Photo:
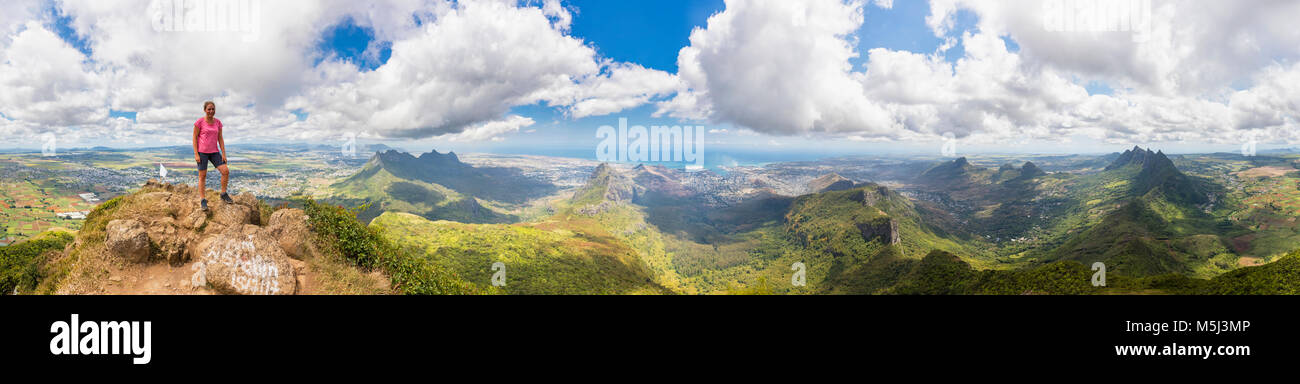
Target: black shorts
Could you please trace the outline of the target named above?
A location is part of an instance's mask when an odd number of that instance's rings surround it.
[[[219,167],[226,164],[221,153],[217,152],[218,153],[199,153],[199,161],[197,165],[199,171],[206,171],[208,162],[212,163],[214,167]]]

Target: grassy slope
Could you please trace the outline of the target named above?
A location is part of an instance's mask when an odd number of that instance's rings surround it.
[[[441,185],[421,181],[400,178],[372,162],[368,164],[356,175],[330,186],[334,199],[352,205],[371,203],[371,208],[359,214],[360,219],[367,222],[385,212],[404,212],[414,214],[434,220],[449,220],[474,223],[504,223],[516,221],[515,217],[492,208],[493,203],[488,202],[480,209],[476,208],[471,196],[463,195]]]
[[[1090,211],[1086,214],[1075,210],[1067,221],[1087,225],[1085,229],[1065,238],[1061,245],[1042,252],[1045,260],[1074,260],[1088,264],[1098,261],[1105,262],[1112,272],[1134,276],[1151,276],[1169,273],[1187,274],[1200,277],[1208,277],[1222,273],[1233,267],[1235,256],[1228,251],[1221,236],[1226,230],[1220,222],[1185,200],[1189,198],[1184,192],[1173,196],[1166,195],[1166,183],[1146,189],[1132,189],[1132,184],[1126,176],[1138,172],[1136,165],[1083,179],[1083,183],[1099,184],[1104,181],[1106,192],[1084,194],[1078,201],[1096,197],[1092,206],[1118,205],[1118,209],[1109,211],[1102,209]],[[1144,195],[1114,194],[1118,189]],[[1090,225],[1097,212],[1104,212],[1099,221]]]
[[[399,246],[417,246],[433,264],[440,268],[453,271],[468,281],[486,288],[491,285],[494,262],[503,262],[506,267],[506,285],[499,291],[511,294],[647,294],[670,293],[667,289],[653,282],[652,274],[633,249],[592,223],[579,220],[554,221],[525,225],[507,225],[465,224],[442,221],[433,222],[414,215],[399,213],[385,213],[371,223]]]

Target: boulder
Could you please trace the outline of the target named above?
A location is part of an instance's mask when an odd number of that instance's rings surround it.
[[[189,260],[191,255],[188,249],[195,240],[194,232],[179,227],[171,217],[157,218],[146,227],[149,240],[153,243],[156,249],[155,256],[165,260],[173,265],[183,264]]]
[[[191,230],[197,230],[201,228],[205,228],[205,224],[207,223],[207,215],[201,210],[189,210],[185,215],[181,216],[179,224],[186,229]]]
[[[209,206],[212,211],[212,217],[211,221],[220,224],[224,227],[238,227],[247,224],[252,224],[252,211],[249,207],[239,204],[213,204],[210,199]]]
[[[232,197],[232,200],[235,204],[249,208],[250,216],[249,223],[261,226],[268,223],[261,223],[261,217],[259,205],[259,200],[252,194],[246,192]],[[220,200],[219,194],[217,200]]]
[[[308,230],[308,218],[301,209],[281,209],[272,214],[269,220],[269,224],[266,230],[269,235],[278,240],[281,248],[290,258],[302,260],[307,256],[310,237]]]
[[[296,274],[290,260],[280,248],[277,240],[255,225],[245,225],[241,227],[231,227],[221,234],[208,237],[198,245],[202,255],[193,268],[195,272],[191,282],[196,285],[210,285],[219,292],[234,294],[257,295],[285,295],[294,294],[297,289]]]
[[[150,254],[150,240],[144,224],[136,220],[112,220],[107,224],[105,245],[111,255],[124,260],[137,263],[148,261]]]

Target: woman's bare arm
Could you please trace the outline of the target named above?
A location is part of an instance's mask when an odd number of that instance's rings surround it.
[[[224,137],[223,133],[224,129],[218,131],[218,141],[220,148],[223,163],[227,162],[226,152],[227,154],[226,148],[224,142]]]
[[[199,145],[198,143],[200,131],[200,125],[196,122],[194,126],[193,137],[193,146],[195,161],[196,163],[200,161],[199,151],[198,147]]]

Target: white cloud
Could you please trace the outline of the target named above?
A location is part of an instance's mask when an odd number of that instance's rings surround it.
[[[62,126],[94,123],[106,119],[109,112],[105,101],[105,82],[102,76],[93,71],[85,56],[39,23],[33,21],[26,24],[0,51],[0,101],[0,110],[7,118],[45,126]]]
[[[471,127],[457,134],[441,136],[441,138],[454,142],[459,141],[504,141],[503,134],[518,132],[521,128],[531,126],[536,123],[533,119],[516,115],[512,115],[503,120],[488,122]]]
[[[709,18],[707,28],[695,30],[690,37],[691,44],[681,50],[678,61],[681,77],[688,89],[668,102],[660,103],[660,114],[686,118],[709,115],[713,120],[731,122],[768,133],[785,134],[873,131],[888,135],[892,125],[885,110],[866,98],[857,73],[851,72],[848,60],[857,55],[846,38],[862,24],[862,2],[843,3],[837,0],[800,1],[729,1],[726,10]]]
[[[1131,32],[1050,32],[1044,27],[1041,1],[933,0],[927,23],[946,43],[935,53],[925,54],[878,48],[869,50],[862,71],[850,67],[857,38],[851,34],[864,23],[861,1],[772,2],[732,0],[725,11],[710,18],[706,28],[696,30],[679,56],[680,77],[687,88],[671,100],[659,103],[659,115],[731,123],[767,134],[915,140],[951,133],[974,142],[992,143],[1030,139],[1058,140],[1076,133],[1111,142],[1187,141],[1235,142],[1246,132],[1266,131],[1268,137],[1294,139],[1285,129],[1295,125],[1298,70],[1283,64],[1300,57],[1300,35],[1285,15],[1300,14],[1300,3],[1269,3],[1209,2],[1210,13],[1197,3],[1155,1],[1149,35],[1140,43]],[[970,9],[979,19],[977,30],[954,31],[957,11]],[[1089,95],[1083,84],[1098,81],[1116,88],[1114,95]],[[952,64],[939,55],[959,43],[966,55]],[[1233,91],[1229,85],[1252,84],[1247,90]],[[1019,51],[1010,50],[1003,38],[1018,43]]]
[[[606,115],[649,103],[654,98],[671,95],[681,88],[681,83],[676,76],[666,72],[645,68],[636,64],[612,64],[607,66],[605,74],[587,79],[580,85],[573,88],[573,94],[568,97],[554,97],[553,101],[571,106],[568,111],[572,118]]]
[[[42,60],[5,60],[0,95],[8,126],[44,132],[59,126],[110,124],[108,109],[137,112],[137,121],[129,126],[138,134],[169,138],[199,116],[203,100],[216,100],[221,118],[234,133],[231,142],[262,140],[327,140],[346,131],[376,138],[423,138],[455,134],[517,120],[507,115],[512,107],[545,103],[577,118],[612,113],[644,104],[677,90],[675,75],[603,59],[581,39],[567,35],[573,16],[558,0],[524,4],[502,0],[394,0],[378,5],[339,0],[316,2],[259,1],[262,18],[257,38],[247,42],[245,32],[179,32],[155,30],[149,0],[118,2],[67,0],[51,3],[71,18],[70,27],[89,39],[92,56],[87,58],[41,27],[40,2],[6,3],[0,9],[0,57],[38,57]],[[348,19],[375,32],[375,41],[366,49],[367,60],[377,59],[381,44],[391,42],[392,55],[387,63],[369,72],[317,50],[325,30]],[[290,112],[300,110],[310,115],[301,122]],[[460,136],[465,141],[478,135]]]
[[[1213,92],[1270,65],[1274,61],[1300,58],[1300,30],[1293,27],[1294,16],[1300,13],[1300,2],[1287,1],[1257,2],[1152,0],[1149,40],[1137,42],[1129,32],[1071,32],[1049,31],[1044,25],[1045,9],[1051,9],[1051,2],[1031,0],[988,1],[982,0],[933,0],[930,24],[939,33],[945,29],[941,21],[952,19],[958,9],[966,9],[978,14],[980,30],[998,35],[1009,35],[1019,43],[1026,61],[1038,65],[1051,66],[1092,78],[1112,81],[1118,86],[1166,96]],[[1123,0],[1117,4],[1142,6],[1141,1]]]
[[[565,8],[561,4],[559,0],[545,0],[542,7],[543,13],[547,16],[555,19],[555,25],[558,29],[566,31],[570,28],[572,21],[572,14]]]
[[[507,2],[467,1],[446,9],[418,33],[394,43],[391,60],[371,73],[357,74],[326,69],[324,85],[308,90],[303,100],[292,103],[313,109],[308,121],[324,125],[363,126],[382,137],[417,138],[455,134],[477,124],[498,120],[514,107],[545,102],[552,107],[564,107],[574,119],[607,114],[642,105],[677,88],[674,76],[637,65],[599,61],[596,51],[581,40],[565,34],[572,16],[556,2],[546,2],[543,9],[513,6]]]

